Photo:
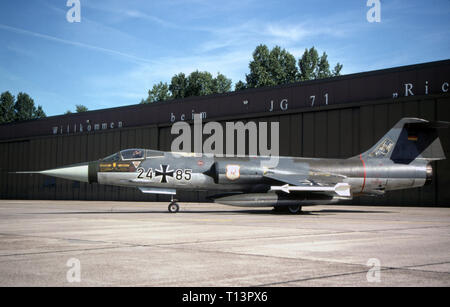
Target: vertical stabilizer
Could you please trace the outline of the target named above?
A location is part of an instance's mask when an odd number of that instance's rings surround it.
[[[428,161],[446,159],[437,131],[440,128],[449,128],[450,122],[434,121],[429,121],[417,118],[403,118],[398,122],[372,147],[367,151],[361,154],[363,158],[379,158],[390,159],[396,163],[408,164],[417,159],[430,160]]]

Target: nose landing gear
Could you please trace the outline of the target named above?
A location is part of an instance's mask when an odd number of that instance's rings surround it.
[[[168,211],[171,213],[175,213],[179,211],[179,205],[175,202],[171,202],[168,207]]]
[[[171,201],[168,207],[168,211],[171,213],[177,213],[179,210],[179,206],[176,199],[173,198],[173,196],[171,196]]]

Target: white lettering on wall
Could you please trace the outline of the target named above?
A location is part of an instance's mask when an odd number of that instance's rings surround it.
[[[92,129],[97,130],[102,130],[113,129],[116,127],[116,123],[114,122],[109,123],[109,124],[104,122],[100,124],[101,123],[90,124],[89,120],[85,122],[87,122],[86,129],[87,131],[91,131]],[[70,123],[65,126],[66,133],[68,134],[80,132],[80,133],[84,131],[84,127],[82,123],[78,124],[73,124],[73,127]],[[52,134],[56,135],[58,132],[63,135],[63,126],[53,126],[52,129]],[[117,128],[122,128],[124,123],[120,120],[117,124]]]
[[[408,95],[413,96],[414,96],[414,93],[412,91],[413,85],[410,83],[406,83],[405,85],[404,83],[405,89],[405,97],[410,96]]]

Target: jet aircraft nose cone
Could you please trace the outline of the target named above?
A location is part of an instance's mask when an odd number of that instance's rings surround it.
[[[46,175],[70,180],[74,180],[84,182],[89,182],[89,162],[84,162],[86,163],[81,163],[48,170],[40,171],[39,173]]]

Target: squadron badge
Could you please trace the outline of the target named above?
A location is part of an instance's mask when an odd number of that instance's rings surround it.
[[[239,178],[240,176],[240,166],[238,165],[227,165],[226,168],[226,177],[230,180],[235,180]]]

